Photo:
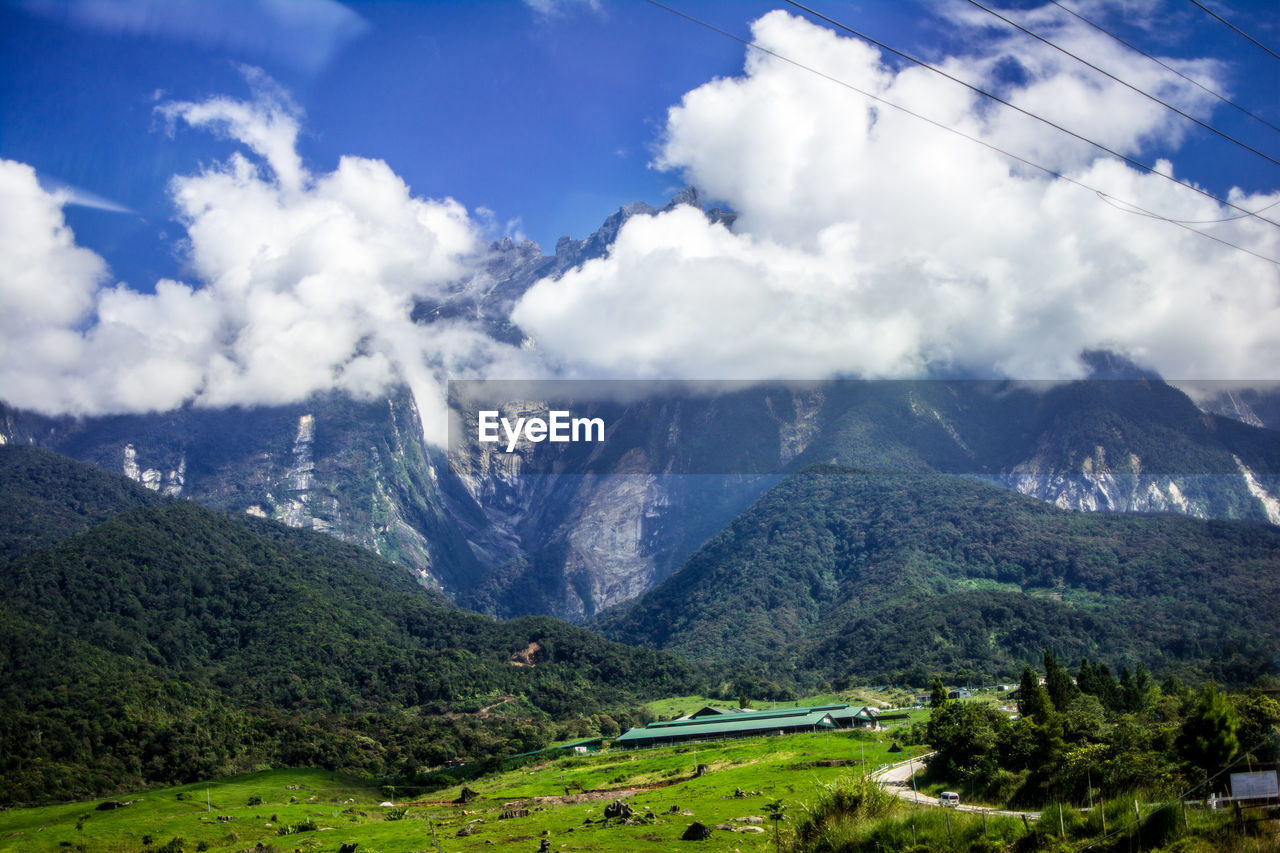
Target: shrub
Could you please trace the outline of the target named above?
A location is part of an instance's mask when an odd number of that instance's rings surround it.
[[[845,777],[830,785],[823,786],[825,790],[820,799],[802,818],[795,830],[797,848],[803,850],[821,850],[835,847],[833,843],[843,831],[859,824],[886,816],[898,806],[898,800],[894,795],[884,789],[867,775],[853,777]]]

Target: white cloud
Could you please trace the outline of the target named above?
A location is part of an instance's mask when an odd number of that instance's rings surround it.
[[[597,14],[601,12],[603,8],[599,0],[524,0],[525,5],[532,9],[535,13],[544,18],[554,18],[561,17],[581,9],[585,9]]]
[[[173,102],[160,105],[156,110],[170,122],[170,131],[176,118],[180,118],[192,127],[207,127],[243,143],[265,160],[284,189],[295,192],[301,188],[303,169],[296,147],[301,115],[300,109],[276,82],[256,68],[244,67],[242,71],[253,92],[253,101],[239,101],[226,97],[216,97],[200,102]]]
[[[311,73],[321,70],[344,45],[363,34],[370,26],[360,15],[335,0],[183,0],[19,0],[19,7],[32,14],[112,35],[158,38],[215,49],[231,50],[256,61],[274,60]]]
[[[438,296],[448,284],[470,275],[480,231],[459,202],[417,198],[384,161],[345,156],[331,173],[312,174],[302,165],[293,146],[298,128],[297,111],[260,79],[255,101],[224,99],[167,105],[162,109],[172,121],[219,129],[262,157],[258,162],[239,152],[223,163],[172,181],[172,197],[188,234],[188,263],[196,284],[164,280],[149,294],[125,286],[103,287],[107,265],[93,253],[77,246],[62,217],[59,197],[41,190],[30,167],[6,162],[0,170],[0,316],[5,326],[0,396],[20,407],[82,413],[165,410],[192,400],[199,405],[278,404],[336,388],[362,397],[381,392],[394,382],[407,382],[415,392],[433,441],[444,442],[443,381],[497,363],[517,376],[521,355],[462,322],[419,327],[409,319],[414,299]]]
[[[515,320],[533,336],[542,355],[572,372],[610,375],[733,378],[918,375],[931,366],[1028,378],[1075,377],[1083,349],[1115,348],[1172,377],[1280,377],[1279,268],[1171,225],[1118,210],[1093,194],[868,99],[771,56],[749,51],[742,77],[715,80],[689,93],[671,110],[657,163],[739,212],[731,232],[684,208],[627,222],[609,256],[537,284],[516,308]],[[1069,174],[1077,180],[1176,219],[1213,221],[1235,212],[1158,177],[1136,171],[1053,131],[980,103],[973,94],[920,68],[890,69],[872,48],[776,11],[753,25],[757,42],[867,91]],[[952,57],[945,64],[958,76],[990,86],[1130,154],[1144,154],[1152,141],[1175,142],[1183,119],[1025,39],[983,42],[983,55]],[[1142,81],[1190,111],[1205,111],[1204,94],[1169,72],[1087,40],[1079,28],[1060,23],[1055,33],[1119,75]],[[1268,257],[1280,258],[1280,229],[1249,219],[1204,229]],[[1254,210],[1280,200],[1280,192],[1231,199]],[[1014,59],[1023,70],[1020,81],[1008,73]],[[1201,77],[1214,73],[1213,64],[1199,63]]]
[[[34,168],[11,161],[0,161],[0,297],[6,310],[0,312],[0,327],[6,347],[4,366],[8,367],[21,357],[21,350],[8,348],[17,337],[30,334],[39,335],[51,327],[73,327],[86,318],[93,305],[93,295],[108,273],[105,262],[93,252],[75,245],[74,236],[65,224],[60,198],[41,189]]]
[[[79,206],[107,212],[137,215],[137,212],[117,202],[83,188],[40,174],[39,179],[41,188],[54,195],[62,206]]]

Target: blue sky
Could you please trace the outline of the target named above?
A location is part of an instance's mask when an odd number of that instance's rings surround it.
[[[547,14],[518,1],[351,3],[348,16],[300,0],[282,5],[315,6],[322,20],[310,30],[285,27],[273,34],[259,3],[231,2],[119,3],[139,13],[93,18],[60,1],[0,5],[0,156],[29,163],[48,181],[68,183],[137,212],[138,217],[71,208],[67,212],[81,240],[105,255],[119,275],[141,288],[160,275],[173,274],[168,180],[230,150],[231,144],[195,132],[164,133],[152,114],[158,97],[179,101],[246,92],[238,64],[259,66],[289,90],[306,115],[300,146],[304,159],[324,168],[346,153],[385,159],[419,195],[455,197],[465,205],[492,210],[502,228],[515,227],[550,251],[561,234],[584,238],[616,207],[637,199],[660,205],[681,183],[679,176],[649,168],[666,112],[684,93],[715,77],[741,73],[743,46],[643,2],[559,3]],[[1118,32],[1163,56],[1216,56],[1232,63],[1227,79],[1237,100],[1280,126],[1280,64],[1186,3],[1172,2],[1159,29],[1126,26],[1122,15],[1108,18]],[[819,3],[815,8],[904,50],[933,58],[953,47],[953,35],[925,1]],[[1179,163],[1213,188],[1274,186],[1277,169],[1202,132],[1183,148]],[[750,21],[779,4],[721,0],[671,5],[746,38]],[[1280,4],[1273,2],[1235,3],[1222,11],[1243,29],[1279,45]],[[1231,132],[1280,152],[1280,135],[1223,108],[1217,117]]]
[[[1118,208],[1133,204],[1188,223],[1233,218],[1236,211],[1134,170],[804,16],[780,3],[673,0],[674,8],[902,103],[1109,194],[1112,200],[1023,168],[817,77],[639,0],[349,3],[323,0],[3,0],[0,4],[0,155],[33,212],[0,223],[14,233],[48,215],[51,229],[9,243],[14,278],[0,289],[14,323],[43,316],[39,341],[14,325],[11,345],[37,379],[0,378],[0,397],[52,410],[159,408],[181,401],[265,402],[254,359],[286,363],[249,342],[255,299],[286,294],[300,323],[276,331],[352,387],[372,388],[393,374],[420,386],[453,370],[678,376],[912,375],[936,364],[1036,378],[1073,372],[1079,349],[1106,345],[1171,375],[1275,378],[1280,358],[1266,327],[1276,316],[1276,265]],[[559,236],[587,237],[611,211],[636,199],[660,205],[688,181],[742,214],[731,234],[673,216],[635,225],[608,262],[534,289],[516,312],[531,341],[522,354],[492,351],[463,329],[426,345],[351,327],[349,351],[316,349],[305,331],[335,309],[306,289],[327,263],[301,235],[317,205],[362,223],[353,244],[426,217],[444,227],[418,236],[452,252],[419,260],[430,273],[408,285],[396,278],[402,246],[371,259],[344,256],[388,302],[427,296],[449,276],[466,278],[466,240],[525,234],[550,252]],[[1252,211],[1280,199],[1280,168],[1097,78],[962,1],[829,0],[816,8],[895,47],[941,64],[1146,164],[1167,160],[1176,175]],[[1280,126],[1280,62],[1184,0],[1074,1],[1066,4]],[[1173,100],[1225,132],[1280,159],[1280,132],[1221,105],[1045,3],[1012,0],[999,9]],[[1280,4],[1272,0],[1211,4],[1258,40],[1280,50]],[[1193,226],[1265,257],[1280,255],[1274,232],[1257,220]],[[253,238],[224,225],[262,216],[274,256],[290,259],[291,280],[235,252]],[[272,181],[273,160],[252,142],[262,128],[301,159],[302,197]],[[104,396],[81,360],[116,359],[141,378]],[[59,305],[40,303],[41,282],[67,282],[66,264],[82,276]],[[177,324],[171,340],[136,343],[148,323]],[[387,206],[369,215],[360,181],[389,192]],[[80,389],[44,400],[36,382]],[[276,392],[295,397],[321,388],[319,379]],[[271,220],[257,202],[270,195],[285,214]],[[184,363],[181,378],[147,365]],[[189,318],[214,313],[217,331]],[[44,191],[22,183],[30,166]],[[140,395],[138,383],[170,390]],[[702,326],[688,317],[721,314]]]

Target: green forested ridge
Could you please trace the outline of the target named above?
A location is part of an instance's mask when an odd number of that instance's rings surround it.
[[[0,563],[0,800],[27,800],[82,795],[126,785],[185,780],[264,764],[339,767],[407,776],[450,759],[516,752],[539,746],[560,729],[589,732],[602,714],[651,691],[685,691],[702,685],[701,670],[673,656],[620,646],[548,617],[502,622],[459,610],[414,582],[401,568],[329,537],[184,503],[160,500],[124,511],[50,547]],[[76,491],[77,462],[59,466],[45,460],[52,474],[41,489],[51,502],[75,505],[77,499],[55,495]],[[6,478],[32,466],[23,457],[43,451],[12,448],[0,455]],[[511,663],[517,652],[533,666]],[[84,502],[86,519],[99,511]]]
[[[75,461],[59,454],[32,447],[0,445],[0,564],[22,554],[34,552],[75,535],[129,508],[155,505],[163,500],[154,493],[127,479]]]
[[[827,466],[811,468],[778,485],[685,563],[681,570],[635,602],[610,611],[595,623],[610,637],[672,649],[701,660],[748,665],[765,660],[774,671],[839,679],[851,674],[897,680],[923,669],[1012,675],[1047,646],[1067,657],[1143,663],[1153,670],[1183,669],[1238,684],[1275,669],[1280,639],[1280,530],[1248,522],[1206,522],[1187,518],[1073,513],[968,479],[920,474],[870,474]]]

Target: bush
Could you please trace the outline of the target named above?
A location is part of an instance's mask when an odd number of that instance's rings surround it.
[[[312,818],[309,818],[297,824],[281,827],[278,831],[278,835],[283,836],[296,834],[304,832],[316,831],[318,827]]]
[[[841,845],[839,838],[857,825],[886,816],[898,806],[898,799],[867,776],[844,777],[831,785],[823,786],[825,790],[817,804],[809,809],[796,828],[796,849],[818,851],[839,849]]]

